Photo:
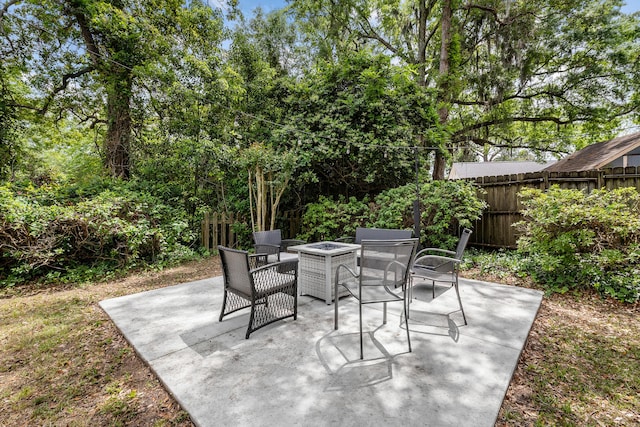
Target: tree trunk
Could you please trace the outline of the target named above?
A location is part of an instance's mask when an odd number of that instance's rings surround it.
[[[451,98],[451,87],[449,79],[450,63],[449,52],[450,54],[451,35],[452,17],[451,0],[443,0],[443,6],[441,24],[441,44],[439,70],[438,112],[439,122],[443,126],[448,120],[449,112],[449,108],[448,104]],[[443,151],[436,151],[435,156],[434,167],[432,176],[434,180],[440,180],[444,179],[445,163],[445,157]]]
[[[132,83],[132,79],[129,73],[120,73],[110,77],[115,80],[108,86],[107,105],[107,120],[108,124],[107,133],[105,141],[105,166],[112,176],[117,178],[128,179],[130,176],[130,150],[131,124],[130,103]]]

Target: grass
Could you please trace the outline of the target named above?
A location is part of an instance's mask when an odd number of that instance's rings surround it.
[[[594,292],[546,295],[544,299],[502,406],[498,421],[498,425],[571,426],[640,426],[640,310],[639,304],[626,304],[602,298]],[[486,254],[473,254],[474,261],[463,275],[523,286],[532,286],[526,278],[513,275],[518,258],[507,252],[502,251]]]
[[[91,426],[99,425],[174,426],[192,426],[188,416],[168,394],[119,333],[98,305],[100,300],[219,274],[217,260],[210,259],[160,272],[139,274],[118,281],[55,289],[22,288],[5,290],[0,300],[0,414],[0,425],[54,425]]]
[[[22,288],[5,291],[0,300],[0,425],[59,425],[82,426],[108,425],[165,426],[192,426],[191,421],[124,340],[97,303],[104,299],[220,274],[217,258],[193,262],[164,271],[136,274],[124,279],[75,287],[48,289]],[[614,302],[589,293],[579,295],[569,294],[545,296],[502,406],[497,424],[501,426],[539,425],[576,426],[640,426],[640,326],[638,306]],[[470,265],[463,275],[522,286],[531,286],[525,279],[509,273],[509,265],[515,264],[508,254],[502,253]]]

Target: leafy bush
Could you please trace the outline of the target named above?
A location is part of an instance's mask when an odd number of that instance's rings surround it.
[[[640,297],[640,195],[636,189],[631,187],[612,190],[596,190],[588,194],[578,190],[562,189],[553,185],[546,193],[536,189],[526,189],[521,192],[524,220],[516,225],[522,234],[518,242],[519,251],[530,254],[525,267],[535,280],[544,284],[550,291],[563,292],[573,289],[593,287],[602,293],[623,301],[634,302]]]
[[[353,236],[357,227],[368,222],[370,208],[367,200],[359,201],[352,197],[347,200],[341,196],[337,201],[321,195],[318,201],[319,202],[307,205],[302,221],[303,232],[298,237],[307,241],[316,240],[332,240],[344,236]]]
[[[305,232],[300,237],[310,240],[331,239],[346,235],[354,235],[356,227],[369,227],[407,229],[413,228],[413,204],[416,197],[414,184],[410,184],[385,191],[376,196],[372,203],[367,198],[361,201],[351,198],[347,201],[343,198],[335,200],[322,196],[317,203],[308,205],[302,221]],[[453,248],[457,242],[456,232],[459,227],[472,227],[472,221],[479,218],[486,204],[477,197],[477,188],[472,183],[461,181],[435,181],[424,184],[420,189],[421,221],[421,244],[446,248]]]
[[[5,186],[0,188],[0,286],[5,286],[44,276],[59,280],[85,272],[89,278],[93,272],[99,274],[117,268],[128,268],[141,264],[166,261],[170,259],[192,256],[192,252],[185,244],[193,241],[194,237],[189,230],[185,212],[166,205],[151,195],[133,191],[123,185],[110,190],[104,190],[94,197],[73,202],[68,199],[57,200],[55,189],[47,188],[15,191]]]

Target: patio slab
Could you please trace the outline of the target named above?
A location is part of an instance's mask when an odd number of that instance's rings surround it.
[[[340,329],[333,330],[333,306],[312,297],[300,296],[298,318],[277,322],[253,333],[248,341],[244,339],[248,318],[248,309],[218,322],[222,293],[222,277],[217,277],[103,301],[99,303],[127,339],[198,426],[314,426],[335,425],[348,426],[377,425],[394,426],[490,426],[494,424],[521,352],[542,300],[542,293],[534,290],[461,279],[460,291],[469,325],[464,326],[453,288],[436,287],[436,298],[432,300],[430,286],[415,287],[409,322],[413,351],[409,354],[404,326],[400,327],[401,304],[389,304],[389,322],[382,326],[382,305],[366,306],[363,311],[365,335],[364,361],[359,359],[358,310],[354,299],[344,298],[339,301]]]

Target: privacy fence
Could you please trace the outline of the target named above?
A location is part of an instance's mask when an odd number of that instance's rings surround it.
[[[544,190],[555,184],[563,188],[589,191],[602,188],[612,189],[632,186],[640,190],[640,167],[626,167],[584,172],[543,172],[485,177],[475,179],[476,184],[485,190],[486,194],[479,196],[487,201],[488,207],[481,219],[475,222],[474,231],[469,242],[475,246],[490,247],[504,247],[515,248],[518,236],[513,225],[522,219],[520,212],[522,207],[517,195],[524,187],[532,187]],[[234,223],[247,221],[234,213],[207,213],[202,222],[202,245],[207,249],[214,249],[219,245],[237,247],[251,242],[240,242],[240,236],[234,232]],[[283,231],[283,237],[295,237],[300,230],[301,210],[285,212],[278,220],[278,225]]]
[[[486,194],[480,196],[488,203],[488,208],[474,226],[474,232],[471,236],[470,244],[487,247],[515,247],[518,236],[515,229],[512,225],[523,219],[520,213],[522,206],[517,195],[524,187],[531,187],[545,190],[554,185],[569,189],[579,189],[589,192],[593,190],[602,188],[613,189],[623,187],[636,187],[640,192],[640,167],[628,167],[626,168],[615,168],[583,172],[541,172],[478,178],[474,180],[478,186],[485,190]]]

